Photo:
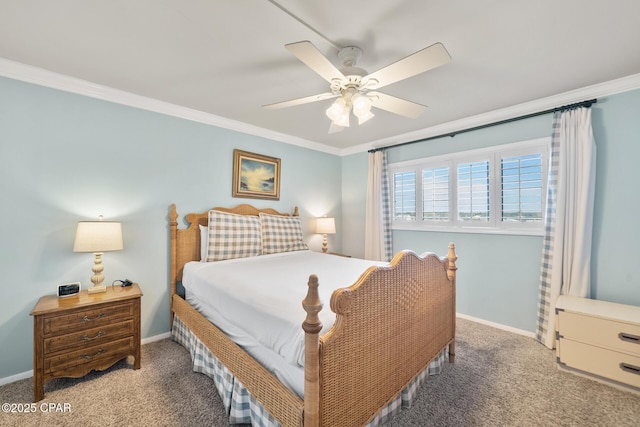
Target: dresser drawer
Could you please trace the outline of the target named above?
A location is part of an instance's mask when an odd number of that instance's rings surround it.
[[[640,357],[640,324],[632,324],[619,321],[596,317],[579,313],[567,311],[559,311],[557,328],[561,337],[614,350],[626,352]]]
[[[125,319],[134,315],[134,306],[133,302],[129,302],[120,304],[103,306],[100,308],[81,310],[68,314],[56,316],[49,316],[44,319],[44,334],[48,335],[53,334],[59,334],[91,328],[101,324],[111,323],[120,319]]]
[[[640,357],[601,348],[568,339],[561,338],[558,342],[558,346],[559,362],[573,368],[596,375],[636,387],[640,388]]]
[[[44,363],[44,373],[47,374],[58,371],[62,371],[71,372],[76,368],[86,364],[94,365],[98,363],[102,360],[106,360],[119,355],[123,357],[133,353],[135,348],[134,337],[128,337],[123,339],[86,348],[56,356],[45,358]]]
[[[122,322],[111,324],[107,324],[100,327],[84,330],[63,335],[58,335],[44,339],[44,354],[47,355],[63,350],[70,349],[80,346],[91,346],[115,340],[115,339],[133,335],[135,331],[134,326],[135,324],[133,318]]]

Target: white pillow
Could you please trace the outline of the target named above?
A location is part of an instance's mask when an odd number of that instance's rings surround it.
[[[201,225],[199,225],[200,233],[200,238],[201,242],[200,249],[201,260],[202,262],[206,261],[208,244],[208,227]]]

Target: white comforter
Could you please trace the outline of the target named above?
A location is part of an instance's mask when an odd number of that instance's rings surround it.
[[[215,315],[224,325],[219,327],[240,345],[245,341],[248,345],[254,340],[277,353],[291,365],[304,366],[304,334],[301,325],[306,316],[301,303],[306,296],[309,274],[317,274],[319,281],[319,293],[324,306],[319,316],[323,326],[322,334],[334,324],[335,316],[328,305],[333,290],[352,285],[369,267],[386,263],[330,255],[309,251],[297,251],[215,262],[190,262],[184,267],[183,282],[189,300],[195,299],[216,311]]]

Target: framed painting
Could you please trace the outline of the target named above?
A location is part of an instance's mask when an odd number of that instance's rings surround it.
[[[279,200],[280,190],[280,159],[276,158],[235,149],[234,154],[233,181],[232,196],[236,197],[266,199]]]

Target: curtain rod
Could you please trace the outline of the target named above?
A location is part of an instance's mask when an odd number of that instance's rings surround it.
[[[534,117],[559,111],[564,111],[582,107],[588,108],[592,106],[592,104],[597,103],[597,99],[592,99],[579,102],[538,112],[516,117],[490,123],[456,131],[429,137],[388,146],[380,147],[368,150],[369,153],[373,153],[391,148],[422,142],[445,137],[453,137],[459,134],[482,129],[494,126]]]

